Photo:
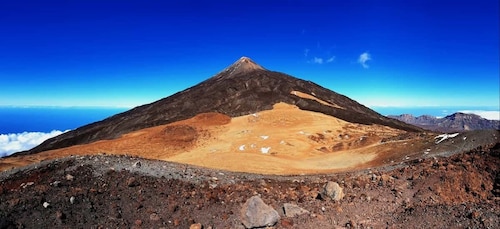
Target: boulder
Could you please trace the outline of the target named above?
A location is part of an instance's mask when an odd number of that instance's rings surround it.
[[[286,217],[295,217],[304,214],[309,214],[310,212],[294,204],[286,203],[285,203],[283,207],[284,213]]]
[[[272,226],[276,224],[280,219],[280,217],[277,211],[268,205],[264,203],[262,199],[258,196],[253,196],[246,201],[241,210],[241,220],[245,228],[259,228],[263,227]]]
[[[334,201],[340,201],[344,196],[343,190],[339,185],[339,184],[335,182],[329,181],[323,188],[322,192],[321,193],[321,197],[324,199],[330,199]]]

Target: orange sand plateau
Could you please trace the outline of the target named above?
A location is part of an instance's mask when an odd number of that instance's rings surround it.
[[[204,113],[187,120],[140,130],[126,134],[117,139],[99,141],[88,144],[47,151],[32,155],[13,157],[0,160],[0,171],[45,160],[72,155],[107,154],[118,154],[170,161],[226,170],[267,174],[307,174],[346,171],[376,166],[401,157],[401,153],[411,145],[418,144],[416,140],[383,141],[383,139],[393,138],[406,132],[385,126],[354,124],[320,113],[300,110],[296,106],[278,102],[273,109],[249,115],[234,118],[218,113]]]

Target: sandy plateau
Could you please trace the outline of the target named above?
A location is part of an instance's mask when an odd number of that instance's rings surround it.
[[[406,132],[383,126],[354,124],[319,113],[301,110],[294,106],[284,103],[277,103],[273,109],[249,115],[233,118],[217,113],[208,113],[200,114],[190,119],[169,124],[140,130],[124,135],[117,139],[100,141],[88,144],[48,151],[32,155],[5,158],[0,161],[1,170],[17,167],[45,160],[72,155],[110,154],[126,155],[184,163],[226,170],[267,174],[307,174],[346,171],[371,167],[398,160],[413,152],[422,152],[426,147],[422,140],[422,135],[404,136]]]

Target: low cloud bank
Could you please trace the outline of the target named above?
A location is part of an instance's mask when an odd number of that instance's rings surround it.
[[[476,110],[463,110],[458,112],[465,113],[475,114],[480,116],[483,118],[490,120],[500,120],[500,111],[494,111]]]
[[[38,132],[28,132],[18,133],[4,134],[0,134],[0,158],[11,154],[17,152],[31,149],[36,146],[40,144],[44,141],[48,139],[69,131],[69,130],[64,131],[54,130],[48,133]]]

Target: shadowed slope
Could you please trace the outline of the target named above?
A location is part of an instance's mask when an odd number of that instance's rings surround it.
[[[50,139],[29,151],[22,152],[17,154],[30,154],[80,144],[85,144],[99,140],[116,138],[126,133],[145,128],[169,123],[190,118],[200,113],[217,112],[233,117],[250,114],[264,110],[270,110],[275,103],[283,102],[294,105],[303,110],[319,112],[330,115],[348,122],[363,124],[378,124],[408,131],[422,131],[419,128],[381,115],[349,98],[322,87],[309,81],[305,81],[279,72],[268,71],[248,58],[243,57],[236,62],[216,75],[197,85],[155,102],[138,107],[95,123],[90,124]],[[293,90],[313,96],[317,100],[305,98],[292,93]],[[323,104],[317,101],[324,101],[331,104],[335,104],[335,107]]]

